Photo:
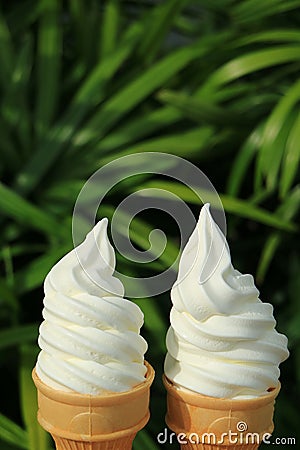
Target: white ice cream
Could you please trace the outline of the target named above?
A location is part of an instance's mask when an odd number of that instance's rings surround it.
[[[42,350],[38,357],[36,368],[38,376],[48,385],[57,389],[95,395],[107,391],[120,392],[129,390],[136,385],[144,381],[146,369],[144,363],[144,354],[147,349],[146,341],[139,334],[143,321],[143,315],[139,307],[132,302],[123,298],[124,290],[122,283],[113,276],[115,265],[115,254],[107,236],[107,219],[102,219],[87,236],[84,242],[62,258],[51,270],[45,280],[44,287],[45,293],[43,314],[44,320],[40,327],[39,345]]]
[[[214,221],[206,203],[201,210],[199,221],[181,256],[178,278],[171,291],[173,305],[170,316],[171,325],[167,334],[167,347],[168,351],[165,362],[165,375],[179,386],[210,396],[224,398],[246,398],[259,396],[277,385],[280,372],[277,366],[288,357],[287,338],[275,330],[276,323],[273,314],[273,307],[268,303],[264,303],[258,298],[259,294],[251,275],[243,275],[233,268],[228,245],[222,232]]]

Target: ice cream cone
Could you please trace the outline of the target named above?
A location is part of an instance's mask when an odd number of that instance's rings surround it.
[[[274,401],[280,389],[280,384],[274,389],[265,395],[251,399],[239,400],[210,397],[185,389],[179,389],[168,379],[164,376],[163,380],[167,391],[167,409],[166,422],[169,428],[176,433],[181,449],[190,450],[256,450],[263,439],[269,439],[274,427],[273,421]]]
[[[145,426],[149,419],[149,405],[150,387],[154,378],[154,369],[146,362],[147,369],[146,380],[128,392],[112,393],[96,396],[63,391],[54,389],[43,383],[33,369],[33,379],[38,391],[38,421],[44,429],[50,432],[55,441],[57,450],[131,450],[132,442],[137,432]]]

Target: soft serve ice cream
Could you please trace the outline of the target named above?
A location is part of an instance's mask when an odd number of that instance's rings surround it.
[[[124,288],[120,280],[113,276],[115,265],[115,254],[107,236],[107,219],[102,219],[87,236],[84,242],[62,258],[51,270],[45,280],[44,287],[45,293],[43,314],[44,320],[40,327],[39,345],[41,349],[37,362],[36,369],[37,374],[42,381],[54,389],[96,395],[109,391],[116,392],[127,391],[145,380],[146,368],[144,364],[144,354],[148,348],[146,342],[139,334],[143,321],[143,314],[137,305],[123,298]]]
[[[212,218],[208,203],[202,207],[198,223],[183,251],[180,262],[178,278],[170,292],[173,305],[170,316],[171,325],[166,338],[168,351],[165,362],[165,375],[176,385],[209,396],[223,398],[248,398],[260,396],[278,385],[279,364],[288,357],[287,338],[275,330],[275,321],[271,304],[262,302],[252,276],[242,274],[233,268],[228,245],[222,232]]]

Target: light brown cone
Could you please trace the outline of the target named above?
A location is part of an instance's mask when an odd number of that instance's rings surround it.
[[[50,387],[41,381],[34,368],[32,376],[38,392],[38,420],[42,427],[52,435],[56,444],[56,450],[131,450],[133,440],[137,432],[145,426],[149,419],[149,409],[150,387],[154,378],[154,371],[150,364],[145,362],[147,369],[146,380],[129,391],[118,393],[108,393],[104,395],[95,396],[57,390]]]
[[[185,389],[179,389],[168,379],[164,375],[163,379],[167,392],[167,409],[166,422],[169,428],[176,433],[181,449],[188,450],[256,450],[261,442],[263,437],[267,433],[271,434],[274,428],[273,420],[274,406],[275,399],[280,389],[280,384],[270,392],[263,396],[252,399],[238,400],[210,397]],[[256,435],[247,437],[247,433],[256,433]],[[238,435],[229,435],[230,430]],[[212,435],[204,435],[204,433],[212,433]],[[197,444],[197,435],[199,439]]]

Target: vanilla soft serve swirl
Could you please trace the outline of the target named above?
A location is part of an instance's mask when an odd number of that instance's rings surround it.
[[[287,338],[275,330],[276,323],[273,316],[273,309],[270,303],[264,303],[258,298],[259,294],[251,275],[243,275],[233,268],[228,245],[223,234],[212,218],[207,203],[201,210],[199,221],[181,256],[178,278],[171,291],[173,305],[170,316],[171,325],[167,334],[167,347],[168,351],[165,362],[165,375],[179,386],[213,397],[236,398],[255,397],[266,393],[269,388],[273,388],[277,385],[279,376],[279,363],[288,358]]]
[[[102,219],[87,236],[84,242],[61,259],[51,270],[45,280],[44,287],[45,293],[43,314],[44,320],[40,327],[39,344],[42,350],[39,354],[36,369],[38,376],[48,385],[57,389],[95,395],[107,391],[120,392],[125,391],[144,381],[146,369],[144,363],[144,354],[147,348],[146,342],[139,334],[143,321],[143,315],[139,307],[130,301],[123,298],[124,290],[122,283],[113,276],[115,265],[115,254],[107,236],[107,219]]]

